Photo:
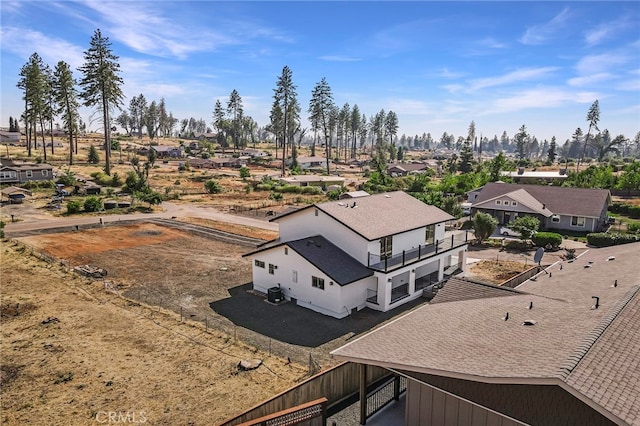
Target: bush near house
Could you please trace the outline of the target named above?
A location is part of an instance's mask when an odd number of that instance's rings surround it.
[[[84,203],[84,210],[88,212],[95,212],[102,211],[104,208],[102,199],[96,196],[91,196],[87,197]]]
[[[80,201],[76,200],[69,200],[67,204],[67,214],[75,214],[80,213],[80,212],[82,208],[82,204]]]
[[[588,244],[597,247],[604,247],[640,241],[640,238],[637,236],[628,234],[612,233],[591,233],[587,235],[587,240]]]
[[[538,247],[547,247],[547,245],[551,245],[554,249],[555,248],[559,247],[563,240],[562,235],[556,233],[548,232],[538,232],[531,237],[532,242]]]

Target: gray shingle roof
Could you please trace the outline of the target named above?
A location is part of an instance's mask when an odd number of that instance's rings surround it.
[[[426,204],[402,191],[378,194],[351,200],[333,201],[317,204],[316,207],[370,241],[386,236],[393,235],[426,226],[454,219],[454,217],[434,206]]]
[[[486,183],[475,202],[473,203],[473,207],[486,201],[522,189],[524,190],[541,203],[554,214],[593,217],[600,217],[603,208],[608,201],[610,196],[609,190],[601,189],[593,189],[562,187],[539,185],[532,185],[497,183]]]
[[[338,284],[343,286],[367,277],[373,275],[373,271],[360,264],[359,262],[323,237],[316,234],[316,236],[288,242],[286,244]]]
[[[556,264],[549,268],[551,276],[544,274],[519,286],[517,290],[529,292],[505,297],[490,297],[426,305],[387,325],[334,351],[337,358],[426,373],[488,382],[515,383],[565,382],[585,398],[630,424],[640,424],[640,326],[640,273],[637,265],[640,243],[590,250],[571,263]],[[600,307],[594,310],[592,296],[600,296]],[[521,325],[527,318],[537,322],[532,326]],[[503,320],[508,311],[509,320]],[[527,309],[531,301],[534,308]]]

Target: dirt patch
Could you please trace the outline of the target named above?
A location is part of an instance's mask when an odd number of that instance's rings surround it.
[[[16,248],[12,243],[3,242],[0,269],[2,280],[1,307],[31,304],[28,313],[23,310],[1,325],[2,424],[13,425],[31,424],[68,425],[98,424],[96,417],[101,412],[143,413],[147,424],[216,424],[295,384],[308,372],[296,364],[230,341],[226,335],[180,319],[177,315],[164,309],[160,312],[126,300],[104,290],[102,284],[68,272],[58,265],[45,263]],[[240,372],[237,367],[241,359],[261,359],[264,363],[256,370]],[[145,246],[137,246],[139,257],[153,259],[153,254],[144,253]],[[109,257],[112,250],[94,251],[93,255]],[[79,233],[69,235],[68,244]]]
[[[471,278],[475,278],[488,283],[499,284],[523,272],[531,267],[533,265],[525,265],[524,263],[511,261],[503,261],[483,260],[472,265],[466,275]]]
[[[8,301],[3,303],[0,309],[0,324],[14,319],[21,315],[28,315],[32,311],[36,309],[36,307],[33,303],[29,302]]]

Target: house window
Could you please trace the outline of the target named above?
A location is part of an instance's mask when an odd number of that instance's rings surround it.
[[[560,222],[560,216],[556,215],[553,215],[551,219],[552,221],[552,222],[556,223]]]
[[[288,255],[288,247],[285,247],[284,250],[284,254],[287,255]]]
[[[512,201],[511,204],[513,206],[517,206],[517,202],[516,201]]]
[[[265,268],[265,263],[266,262],[255,259],[257,260],[254,260],[254,264],[256,267]]]
[[[33,173],[32,170],[26,170],[26,176],[27,178],[31,178],[33,177]]]
[[[277,266],[272,264],[269,264],[269,274],[273,274],[272,275],[275,273],[275,269],[277,269]]]
[[[16,172],[12,171],[4,171],[6,172],[1,172],[0,177],[4,179],[14,179],[16,176]]]
[[[318,288],[319,289],[324,290],[324,279],[318,277],[312,276],[312,287]]]
[[[393,238],[392,236],[388,236],[380,239],[380,254],[381,258],[386,258],[391,257],[392,253],[392,242]]]
[[[43,177],[47,177],[48,175],[48,170],[42,170],[42,175]]]
[[[434,243],[435,229],[435,225],[431,225],[426,227],[426,232],[425,241],[426,245],[430,245]]]
[[[314,211],[316,217],[317,215],[318,217],[318,210],[317,209]]]
[[[298,281],[298,274],[296,270],[292,270],[292,281],[293,283],[297,283]]]
[[[577,227],[584,227],[585,225],[585,219],[584,217],[580,217],[572,216],[571,221],[571,225]]]
[[[502,203],[502,201],[500,200],[496,200],[495,203],[497,205],[501,205]]]

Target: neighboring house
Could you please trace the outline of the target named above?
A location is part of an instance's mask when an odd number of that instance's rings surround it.
[[[20,163],[5,159],[0,159],[0,184],[16,183],[20,184],[30,181],[38,181],[54,179],[53,167],[49,164],[27,163]]]
[[[609,190],[561,187],[541,185],[531,185],[496,183],[489,183],[484,186],[472,205],[472,212],[479,211],[487,213],[497,218],[500,224],[506,224],[517,217],[527,215],[537,217],[540,221],[541,227],[550,230],[565,230],[587,232],[594,232],[602,230],[607,218],[607,211],[611,198]]]
[[[383,367],[407,379],[407,391],[403,405],[396,403],[390,406],[404,414],[404,424],[531,425],[640,425],[640,326],[640,278],[637,265],[640,242],[618,246],[588,250],[576,260],[552,265],[547,271],[513,289],[450,279],[431,302],[333,351],[332,355],[339,360],[360,363],[365,374],[368,365]],[[383,411],[375,415],[379,424],[385,424]]]
[[[392,177],[405,176],[409,174],[418,174],[428,172],[429,168],[428,164],[424,163],[397,163],[399,164],[394,164],[387,167],[387,174]]]
[[[326,168],[327,160],[325,157],[316,156],[312,156],[308,157],[301,156],[296,158],[297,163],[300,169],[305,170],[316,168]],[[285,166],[291,166],[292,162],[291,157],[285,161]],[[332,167],[332,162],[333,161],[329,160],[329,167]]]
[[[158,158],[182,158],[183,156],[184,147],[182,146],[174,147],[176,146],[159,145],[150,147],[155,151]]]
[[[313,205],[270,219],[279,223],[280,238],[246,255],[253,258],[253,288],[264,293],[275,287],[279,288],[285,299],[330,316],[341,318],[366,307],[381,311],[387,311],[421,296],[425,288],[457,270],[465,268],[467,243],[465,233],[445,233],[445,223],[454,217],[434,206],[428,205],[403,192],[399,191],[362,197],[352,200],[326,202]]]
[[[20,132],[16,132],[0,131],[0,143],[4,144],[15,145],[19,145],[21,140],[21,136]]]
[[[203,133],[199,132],[195,132],[197,133],[193,133],[193,138],[200,140],[214,140],[218,137],[216,133],[208,132]]]
[[[246,148],[240,151],[240,156],[247,156],[254,159],[265,158],[270,156],[271,155],[267,152],[262,150],[250,148]]]
[[[340,187],[344,185],[346,178],[337,176],[306,175],[296,175],[292,176],[278,178],[277,180],[284,182],[289,185],[300,186],[313,186],[326,187],[332,185],[336,185]]]

